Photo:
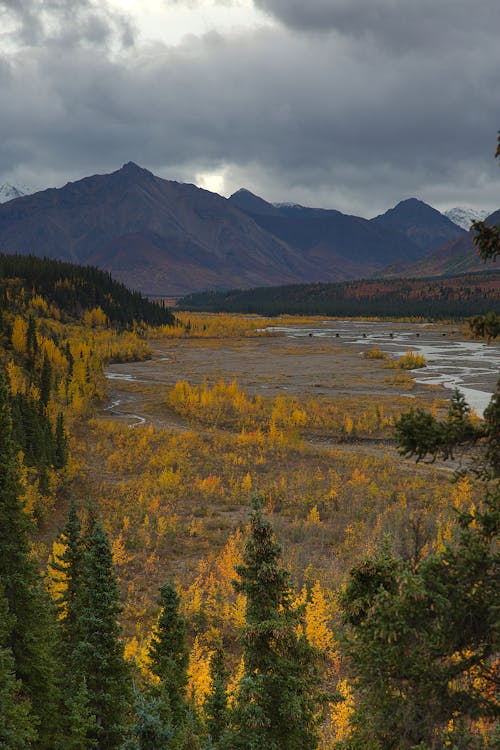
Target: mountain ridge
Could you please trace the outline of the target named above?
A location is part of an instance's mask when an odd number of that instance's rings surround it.
[[[430,274],[427,257],[454,244],[454,261],[460,271],[460,256],[465,254],[467,270],[476,259],[468,234],[432,207],[414,198],[402,201],[384,214],[370,219],[345,214],[335,209],[312,208],[290,203],[272,204],[243,187],[227,198],[191,184],[164,179],[131,161],[114,172],[88,176],[65,185],[14,198],[0,205],[0,250],[42,256],[95,265],[111,272],[116,279],[149,295],[181,295],[206,289],[248,288],[319,281],[331,282],[385,275],[422,267],[424,276]],[[436,267],[446,266],[448,262],[436,261]]]

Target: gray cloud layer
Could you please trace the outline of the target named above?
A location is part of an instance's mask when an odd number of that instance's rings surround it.
[[[3,51],[0,55],[0,178],[48,184],[115,169],[130,158],[166,177],[192,180],[199,171],[225,169],[227,191],[244,185],[272,200],[291,200],[371,215],[412,194],[435,204],[469,203],[493,208],[500,205],[497,171],[492,158],[500,116],[500,47],[497,42],[497,0],[442,0],[438,2],[401,0],[254,0],[283,24],[223,35],[213,32],[200,37],[188,37],[179,46],[138,45],[128,19],[91,0],[0,0]]]

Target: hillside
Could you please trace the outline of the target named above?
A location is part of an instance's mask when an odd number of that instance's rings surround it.
[[[286,283],[304,278],[319,279],[319,273],[300,253],[266,232],[222,197],[192,185],[163,180],[131,162],[112,174],[88,177],[58,189],[50,189],[0,205],[0,249],[10,252],[27,253],[100,266],[127,285],[147,293],[181,294],[194,289]]]
[[[81,319],[84,313],[100,307],[110,324],[129,326],[134,323],[145,323],[151,325],[171,325],[175,319],[167,308],[145,298],[138,292],[132,292],[122,284],[112,279],[110,274],[91,266],[82,267],[71,263],[20,255],[10,255],[0,254],[0,288],[2,295],[1,307],[6,307],[12,311],[23,311],[30,307],[30,300],[40,296],[46,304],[54,306],[62,317],[67,320],[72,318]]]

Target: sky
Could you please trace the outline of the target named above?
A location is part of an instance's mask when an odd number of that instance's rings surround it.
[[[242,186],[272,202],[295,202],[370,217],[409,197],[416,197],[442,210],[458,205],[492,210],[500,208],[500,171],[493,155],[500,123],[500,3],[496,0],[0,0],[0,182],[46,188],[94,174],[112,172],[131,160],[162,177],[192,183],[227,196]]]

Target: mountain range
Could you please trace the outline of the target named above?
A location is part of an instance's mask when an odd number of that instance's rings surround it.
[[[433,263],[436,269],[465,263],[469,271],[483,266],[476,260],[470,233],[430,206],[413,198],[403,201],[382,215],[370,220],[336,211],[285,204],[272,204],[242,188],[228,199],[192,185],[163,179],[130,161],[114,173],[87,177],[59,188],[40,191],[30,195],[16,196],[0,206],[0,251],[26,253],[95,265],[110,271],[115,278],[147,294],[180,295],[203,289],[247,288],[312,281],[338,281],[390,273],[428,275]]]

